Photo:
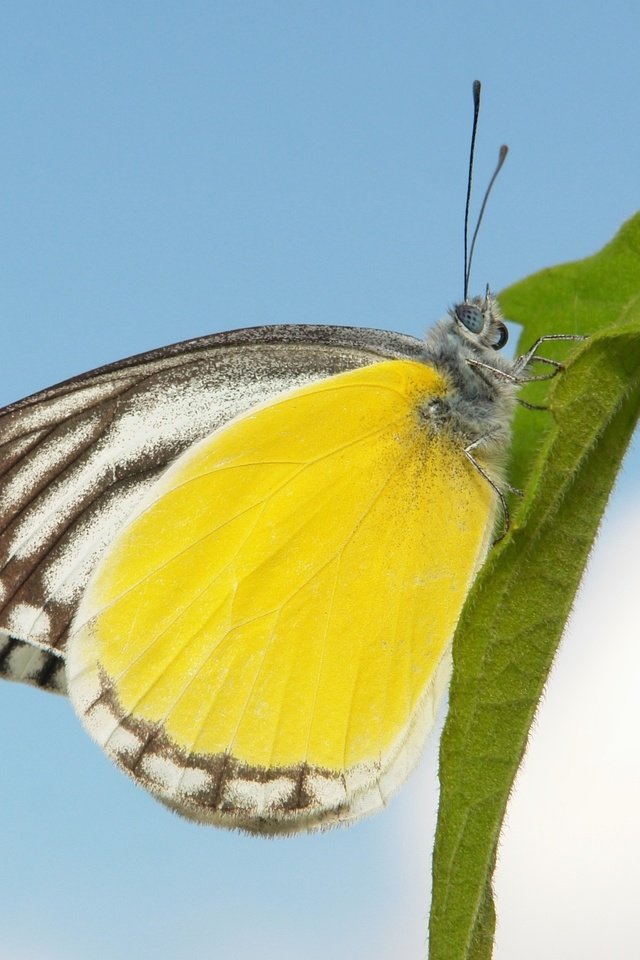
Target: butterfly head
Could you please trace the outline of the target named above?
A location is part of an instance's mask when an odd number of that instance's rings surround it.
[[[454,306],[450,313],[461,335],[470,340],[483,346],[498,350],[504,347],[508,339],[508,330],[501,317],[497,303],[487,287],[485,297],[474,297]]]

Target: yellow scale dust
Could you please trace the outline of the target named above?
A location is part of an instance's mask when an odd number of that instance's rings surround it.
[[[153,489],[146,503],[109,549],[90,584],[79,615],[79,647],[88,673],[103,670],[113,681],[124,712],[164,726],[165,734],[186,751],[210,754],[226,752],[253,766],[288,766],[307,762],[336,772],[381,757],[404,731],[449,641],[472,578],[485,554],[493,518],[494,496],[488,484],[467,461],[459,441],[430,432],[418,410],[431,397],[445,395],[448,385],[432,367],[410,361],[385,361],[296,390],[239,418],[187,451]]]

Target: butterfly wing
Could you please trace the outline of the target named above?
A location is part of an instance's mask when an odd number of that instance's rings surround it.
[[[61,384],[0,410],[0,675],[64,693],[64,651],[70,623],[95,564],[135,506],[171,462],[186,449],[242,411],[291,387],[374,362],[383,357],[419,357],[423,343],[405,335],[358,328],[286,325],[239,330],[184,342],[107,366]]]
[[[85,725],[109,756],[162,801],[194,819],[270,833],[289,832],[353,819],[378,807],[412,767],[448,676],[448,647],[468,586],[489,546],[495,506],[493,490],[467,460],[459,440],[428,425],[429,402],[447,393],[447,383],[431,366],[398,359],[322,379],[251,410],[193,446],[162,475],[100,561],[80,603],[69,638],[67,670],[72,700]]]

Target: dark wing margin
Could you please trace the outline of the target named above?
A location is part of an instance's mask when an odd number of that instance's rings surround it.
[[[0,633],[0,677],[33,685],[54,693],[67,694],[67,686],[64,656],[41,648],[31,643]]]
[[[294,387],[388,358],[422,360],[423,342],[409,336],[374,329],[307,325],[283,325],[236,330],[178,343],[96,369],[0,409],[0,676],[65,693],[64,652],[66,637],[80,597],[96,563],[139,500],[169,464],[188,447],[245,410]]]

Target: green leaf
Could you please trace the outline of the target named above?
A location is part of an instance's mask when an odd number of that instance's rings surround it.
[[[515,514],[509,535],[494,549],[469,595],[453,641],[454,666],[449,711],[440,748],[441,795],[433,863],[433,887],[430,926],[430,960],[489,960],[492,951],[493,917],[491,882],[499,833],[513,781],[523,755],[531,723],[615,478],[640,413],[640,218],[637,214],[599,254],[585,260],[544,271],[506,290],[499,298],[506,317],[524,325],[524,347],[545,333],[580,333],[592,335],[583,345],[544,344],[544,356],[572,355],[566,369],[545,392],[549,411],[519,410],[514,426],[511,482],[521,485],[527,476],[525,496]],[[545,402],[544,384],[534,384],[521,394],[532,403]]]

